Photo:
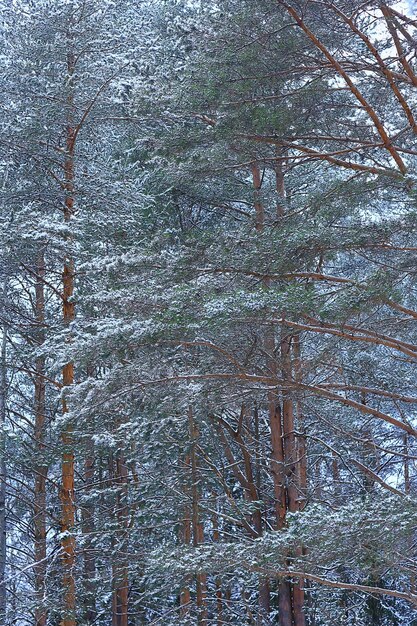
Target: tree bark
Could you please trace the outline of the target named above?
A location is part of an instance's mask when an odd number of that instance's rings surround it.
[[[128,472],[126,463],[123,454],[119,452],[116,459],[116,484],[118,485],[117,506],[117,511],[118,525],[120,532],[120,538],[117,544],[117,548],[115,557],[116,561],[114,568],[114,606],[116,611],[115,620],[115,626],[128,626],[129,575],[127,558],[128,550],[128,538],[127,540],[129,511],[128,498]]]
[[[73,532],[75,523],[74,454],[73,427],[71,423],[66,423],[61,435],[64,449],[62,459],[62,484],[60,496],[62,509],[62,524],[61,522],[63,565],[63,617],[60,626],[76,626],[76,586],[74,573],[76,544]],[[75,56],[73,50],[72,33],[68,32],[67,37],[68,52],[67,57],[68,89],[67,104],[66,159],[64,165],[65,189],[64,216],[65,223],[69,226],[74,210],[74,180],[75,144],[73,79],[75,67]],[[71,252],[67,251],[62,275],[63,285],[63,318],[64,324],[68,329],[75,318],[75,307],[73,299],[74,285],[74,260]],[[65,389],[74,384],[74,365],[71,361],[63,367],[63,404],[62,409],[64,417],[68,410]]]
[[[282,580],[279,585],[279,626],[293,626],[292,613],[291,584],[286,580]]]
[[[292,513],[300,511],[301,495],[301,486],[300,481],[302,470],[299,465],[299,446],[296,438],[295,419],[295,402],[285,383],[293,382],[293,365],[292,354],[294,349],[294,361],[296,378],[301,376],[300,365],[299,341],[293,349],[293,332],[284,323],[281,328],[280,349],[282,378],[284,383],[284,388],[282,392],[282,438],[286,492],[284,496],[284,506],[278,523],[284,526],[287,510]],[[304,603],[304,582],[300,579],[298,583],[293,584],[288,581],[281,581],[279,588],[279,617],[281,626],[305,626]],[[284,173],[281,160],[277,160],[275,170],[276,179],[277,203],[277,215],[280,219],[284,214],[285,186]],[[302,546],[299,546],[298,553],[302,552]],[[285,311],[282,316],[285,321]],[[303,454],[305,460],[305,448]]]

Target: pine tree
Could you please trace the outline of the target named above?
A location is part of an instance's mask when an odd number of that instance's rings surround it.
[[[1,466],[0,531],[7,533],[0,550],[0,608],[5,624],[131,626],[142,624],[230,624],[298,626],[413,624],[415,601],[415,330],[414,260],[415,248],[415,21],[399,3],[275,0],[204,3],[55,0],[5,2],[1,12],[2,83],[0,239],[5,290],[0,304],[3,348],[0,357]]]

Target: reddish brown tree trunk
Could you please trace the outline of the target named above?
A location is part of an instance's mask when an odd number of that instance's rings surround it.
[[[300,482],[301,472],[299,465],[299,447],[297,443],[295,428],[295,403],[293,398],[286,388],[286,383],[291,384],[293,380],[292,344],[293,338],[292,332],[284,324],[281,329],[280,351],[281,359],[281,370],[283,382],[282,399],[282,435],[285,479],[286,486],[285,505],[285,511],[281,512],[280,524],[284,525],[287,510],[292,513],[300,511],[301,495],[301,486]],[[281,581],[279,588],[279,617],[281,626],[305,626],[304,603],[304,583],[301,579],[298,583],[292,584],[287,581]],[[275,171],[276,175],[277,203],[277,217],[283,217],[285,210],[284,204],[285,196],[285,187],[284,174],[281,160],[277,160]],[[300,369],[299,353],[299,344],[296,343],[295,358],[296,377],[301,375]],[[279,150],[276,158],[281,159],[282,154]],[[303,547],[299,546],[297,553],[301,553]],[[284,311],[282,317],[286,318]]]
[[[297,478],[299,491],[298,498],[300,511],[304,509],[307,496],[307,453],[306,436],[304,431],[305,427],[303,410],[300,398],[297,398],[296,405],[297,431]],[[299,333],[295,333],[293,337],[294,364],[295,376],[295,380],[300,383],[302,382],[302,369],[301,358],[300,337]]]
[[[281,580],[279,586],[279,626],[293,626],[292,613],[292,599],[291,586],[289,582],[285,580]]]
[[[271,609],[270,600],[270,583],[268,577],[261,577],[259,580],[259,612],[257,622],[257,626],[261,626],[269,624],[269,617]]]
[[[299,467],[300,458],[295,429],[295,420],[294,401],[285,387],[286,382],[290,383],[293,379],[291,349],[292,336],[290,331],[283,326],[280,344],[281,370],[284,386],[282,393],[282,410],[277,393],[273,391],[268,392],[269,417],[271,436],[271,467],[274,489],[276,528],[281,529],[285,526],[287,511],[294,512],[300,510],[301,490],[300,480],[302,471]],[[287,581],[281,581],[279,585],[279,621],[281,626],[305,626],[303,581],[296,585],[292,585]],[[251,166],[257,231],[262,232],[265,225],[265,212],[260,197],[262,181],[258,164],[254,162]],[[273,378],[278,379],[278,366],[276,352],[275,328],[272,324],[266,331],[264,341],[265,350],[267,354],[267,364],[268,374]],[[277,199],[277,218],[283,217],[285,212],[285,190],[284,173],[282,165],[282,151],[277,147],[277,159],[275,168]],[[264,279],[265,286],[269,287],[270,280]],[[266,597],[266,589],[262,592]]]
[[[283,423],[284,445],[285,469],[287,489],[288,510],[295,513],[298,509],[297,460],[297,455],[295,431],[294,406],[293,398],[284,387],[283,394]],[[291,346],[292,336],[285,326],[282,329],[281,347],[282,373],[283,382],[290,384],[292,380]]]
[[[295,432],[294,400],[284,387],[283,394],[283,425],[285,470],[287,489],[287,503],[288,511],[292,513],[299,511],[301,507],[300,494],[301,490],[299,481],[300,473],[298,466],[299,454]],[[304,581],[300,579],[298,583],[291,584],[285,581],[280,584],[280,592],[283,596],[282,607],[280,601],[280,620],[284,625],[288,620],[287,616],[288,594],[290,599],[292,610],[292,618],[294,626],[305,626],[304,603]],[[290,383],[293,377],[292,370],[291,347],[292,337],[285,325],[282,329],[281,347],[282,375],[284,383]],[[302,545],[296,549],[299,556],[302,552]]]
[[[60,626],[76,626],[76,588],[74,572],[75,564],[75,538],[73,533],[75,522],[74,456],[73,443],[73,426],[68,422],[62,433],[62,440],[64,448],[62,460],[62,485],[60,494],[62,510],[62,521],[61,525],[62,537],[63,571],[63,618]],[[74,74],[75,58],[72,48],[72,37],[69,33],[67,37],[68,53],[67,61],[68,83],[66,145],[66,158],[64,166],[65,188],[64,218],[67,226],[72,219],[74,208],[74,171],[75,149],[75,134],[73,120],[74,108],[73,87],[72,82]],[[75,306],[73,301],[74,283],[74,261],[71,253],[67,252],[64,262],[63,275],[63,319],[65,325],[68,329],[75,318]],[[74,365],[71,361],[63,367],[63,411],[64,417],[68,410],[64,389],[74,384]]]

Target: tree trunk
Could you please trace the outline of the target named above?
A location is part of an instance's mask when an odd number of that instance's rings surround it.
[[[305,626],[306,623],[304,610],[305,602],[304,579],[300,579],[297,584],[294,584],[293,589],[293,606],[294,626]],[[301,551],[301,547],[299,550]]]
[[[270,623],[269,617],[271,609],[270,598],[270,583],[268,577],[260,577],[259,582],[259,612],[257,622],[257,626],[262,626],[266,625]]]
[[[290,394],[284,388],[283,393],[283,425],[284,445],[285,469],[287,489],[288,509],[291,512],[296,512],[298,508],[297,463],[297,455],[295,431],[294,404],[293,400]],[[285,386],[286,382],[291,383],[292,379],[291,348],[292,336],[285,326],[282,329],[281,345],[282,375]]]
[[[291,585],[287,580],[281,580],[279,586],[279,626],[293,626],[292,613]]]
[[[75,560],[75,537],[73,533],[75,521],[74,459],[73,426],[68,422],[61,433],[64,448],[62,459],[62,484],[61,493],[62,519],[61,530],[62,534],[63,574],[63,618],[60,626],[76,626],[76,586],[74,574]],[[74,208],[74,172],[75,150],[75,134],[73,118],[74,111],[73,80],[75,65],[75,57],[72,47],[72,34],[68,32],[67,37],[68,52],[67,61],[68,84],[66,144],[66,159],[64,165],[65,187],[64,219],[67,226],[72,219]],[[64,260],[63,277],[63,319],[65,325],[68,329],[75,318],[75,306],[73,301],[74,283],[74,263],[72,252],[68,251]],[[63,367],[63,416],[68,412],[65,389],[74,384],[74,365],[71,361]]]
[[[128,537],[127,539],[129,510],[128,501],[128,472],[126,463],[123,455],[120,451],[116,459],[116,483],[118,484],[117,507],[117,511],[118,525],[120,533],[120,539],[117,544],[116,559],[116,563],[114,569],[114,595],[115,599],[114,606],[116,610],[116,626],[128,626],[128,601],[129,595],[128,554]]]
[[[289,512],[293,513],[300,510],[301,496],[301,487],[300,483],[301,471],[299,465],[299,447],[297,443],[295,428],[295,414],[293,397],[285,388],[285,382],[292,383],[293,379],[292,346],[293,336],[291,331],[284,324],[281,329],[280,351],[281,357],[281,370],[284,387],[282,394],[282,435],[284,458],[284,468],[286,488],[285,507]],[[304,603],[304,584],[301,579],[298,583],[292,584],[287,581],[280,581],[279,617],[281,626],[305,626]],[[285,198],[285,182],[282,161],[278,160],[275,166],[277,198],[277,215],[279,219],[285,212],[284,202]],[[295,376],[300,376],[300,365],[299,344],[296,343],[295,354]],[[277,152],[277,157],[281,157],[281,152]],[[301,553],[302,545],[297,549]],[[285,318],[285,311],[281,317]]]
[[[300,472],[298,466],[298,450],[295,429],[294,400],[284,387],[283,394],[283,423],[284,445],[285,471],[287,490],[287,506],[290,513],[299,512],[301,503],[299,482]],[[280,588],[283,596],[282,605],[282,616],[280,603],[280,620],[285,625],[287,620],[287,614],[288,594],[292,600],[292,617],[294,626],[305,626],[304,603],[304,583],[302,579],[297,583],[291,584],[283,581]],[[287,328],[282,326],[281,349],[282,373],[283,381],[290,383],[293,377],[292,370],[291,347],[293,337]],[[302,552],[302,545],[296,549],[299,556]]]

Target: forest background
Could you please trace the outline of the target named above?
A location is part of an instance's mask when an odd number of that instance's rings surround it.
[[[167,0],[0,0],[0,341],[0,624],[7,626],[226,626],[416,626],[417,294],[417,18],[414,4],[389,0],[222,0],[210,2]]]

